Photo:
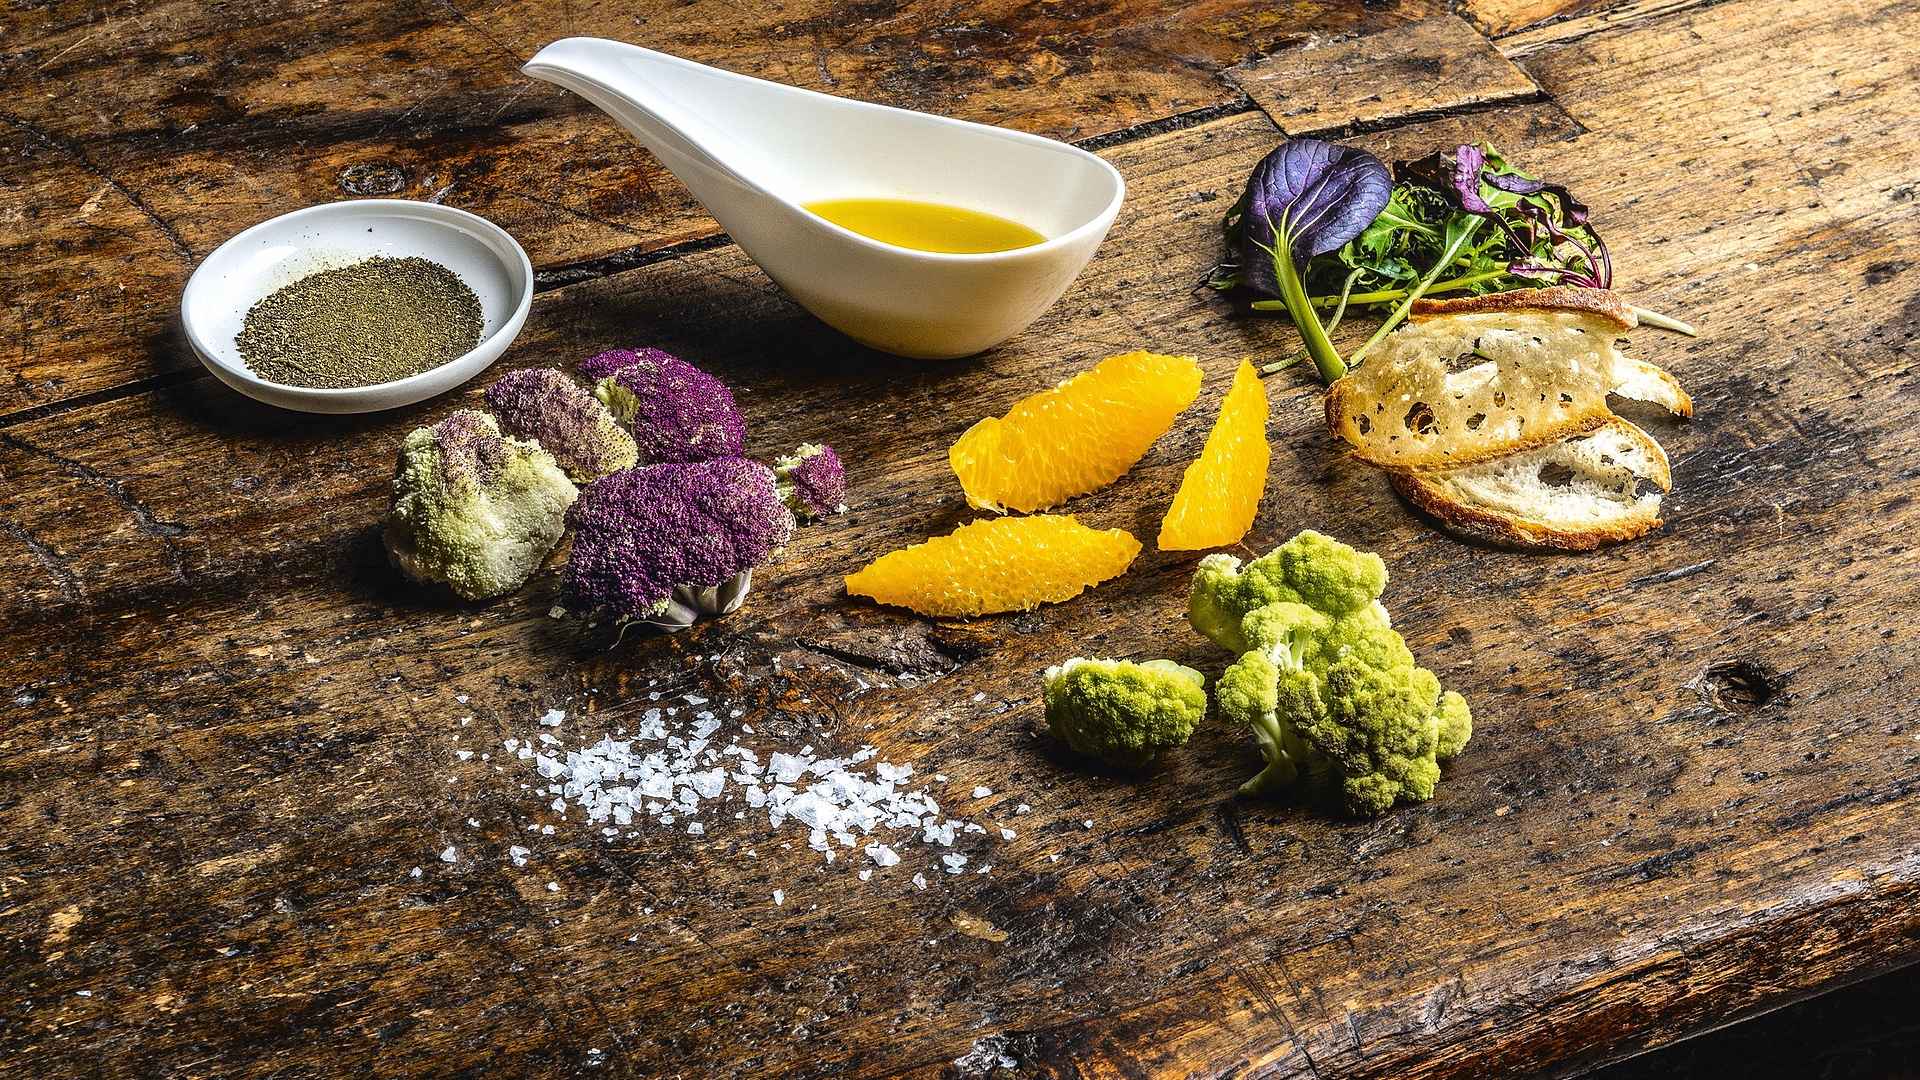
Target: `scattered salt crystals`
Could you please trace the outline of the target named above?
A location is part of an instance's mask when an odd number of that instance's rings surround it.
[[[457,758],[462,761],[468,760],[473,756],[473,752],[469,750],[460,750],[456,752]]]
[[[418,878],[422,876],[422,868],[416,865],[411,871],[409,875],[412,878]]]
[[[448,846],[440,853],[439,857],[441,861],[451,864],[457,862],[457,852],[455,846]]]
[[[509,855],[511,860],[516,867],[524,867],[527,863],[527,856],[531,854],[530,849],[515,845],[509,847]]]
[[[990,872],[994,867],[990,864],[980,866],[976,869],[976,873],[984,875]]]
[[[551,709],[539,717],[538,721],[542,726],[557,727],[564,721],[566,714],[565,710]]]
[[[1083,821],[1084,828],[1091,830],[1094,826],[1094,821],[1090,819],[1087,819]]]
[[[472,721],[474,717],[469,716],[461,718],[460,723],[462,727],[469,725]]]
[[[1049,862],[1058,862],[1062,855],[1056,853],[1049,855]]]
[[[785,895],[783,890],[775,889],[772,894],[772,899],[776,906],[782,906],[784,903]]]
[[[1024,814],[1030,812],[1031,808],[1029,805],[1022,803],[1017,806],[1015,813],[1018,814]]]
[[[464,704],[468,702],[469,696],[465,694],[460,694],[455,697],[456,703]]]
[[[560,887],[557,882],[549,881],[546,886],[546,889],[551,892],[556,892],[560,891]]]
[[[935,774],[934,779],[938,782],[948,782],[948,777],[943,774]]]
[[[1003,827],[999,829],[1000,835],[1003,840],[1011,840],[1015,839],[1016,835],[1015,831]]]
[[[90,998],[94,993],[90,990],[79,990],[75,992],[77,996]]]
[[[971,700],[976,703],[985,700],[986,696],[984,692],[977,692]]]
[[[917,888],[927,888],[927,874],[960,874],[974,852],[965,845],[956,851],[956,835],[992,834],[984,824],[944,818],[937,800],[924,789],[909,788],[916,767],[882,760],[878,748],[865,744],[846,757],[829,756],[806,744],[795,751],[744,746],[740,739],[753,734],[750,725],[737,723],[743,711],[686,694],[686,709],[664,706],[645,708],[631,735],[625,727],[577,749],[546,731],[502,742],[507,751],[531,766],[539,781],[520,787],[566,822],[571,815],[612,843],[625,828],[631,840],[652,824],[681,828],[686,836],[705,836],[728,821],[748,821],[762,814],[774,835],[756,837],[790,851],[803,846],[831,865],[843,854],[865,855],[853,868],[861,881],[914,857],[914,840],[930,848],[922,858],[944,857],[914,876]],[[566,713],[555,708],[538,720],[552,728]],[[510,848],[515,865],[526,865],[529,849]],[[738,735],[723,731],[722,711],[735,721]],[[972,789],[976,799],[993,795],[985,786]],[[555,825],[528,826],[553,836]],[[759,858],[754,848],[744,848],[747,858]],[[725,845],[711,851],[743,850]]]
[[[471,827],[480,827],[480,824],[478,820],[474,818],[467,819],[467,824]]]

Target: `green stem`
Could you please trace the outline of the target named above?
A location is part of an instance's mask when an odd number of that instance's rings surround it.
[[[1338,299],[1338,304],[1326,326],[1326,331],[1329,335],[1336,330],[1343,317],[1349,302],[1349,296],[1355,282],[1365,271],[1364,267],[1354,269],[1344,281],[1341,293]]]
[[[1449,266],[1478,230],[1482,219],[1474,215],[1461,215],[1448,222],[1449,243],[1432,270],[1419,281],[1370,338],[1352,354],[1354,362],[1358,363],[1370,349],[1403,320],[1413,304],[1432,287],[1442,270]]]
[[[1323,380],[1329,384],[1346,375],[1347,367],[1332,344],[1313,309],[1292,258],[1289,241],[1284,229],[1276,229],[1276,246],[1272,255],[1283,302]]]
[[[1639,323],[1643,325],[1679,333],[1689,337],[1698,337],[1698,333],[1694,328],[1687,324],[1644,308],[1631,307]]]
[[[1435,283],[1425,291],[1425,295],[1454,291],[1487,281],[1507,276],[1504,268],[1495,271],[1478,273]],[[1348,304],[1364,306],[1401,300],[1409,294],[1409,289],[1395,289],[1349,295],[1346,300]],[[1339,303],[1339,298],[1333,296],[1313,297],[1311,302],[1319,307],[1332,307]],[[1278,302],[1266,302],[1274,305],[1269,310],[1280,309]],[[1257,309],[1261,302],[1255,303]]]

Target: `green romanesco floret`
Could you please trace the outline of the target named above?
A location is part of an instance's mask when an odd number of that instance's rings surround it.
[[[1164,749],[1185,744],[1206,710],[1205,680],[1201,673],[1168,660],[1154,660],[1143,663],[1106,659],[1074,658],[1047,670],[1043,678],[1045,714],[1050,730],[1077,751],[1128,769],[1144,768]]]
[[[486,599],[516,589],[537,569],[563,532],[566,511],[579,492],[540,444],[502,436],[492,416],[473,410],[459,410],[433,426],[416,429],[403,440],[393,484],[393,499],[384,541],[392,563],[411,579],[425,583],[442,582],[467,599]]]
[[[1363,817],[1384,814],[1398,801],[1417,802],[1431,798],[1441,762],[1457,755],[1471,736],[1471,714],[1458,693],[1442,694],[1436,676],[1419,666],[1377,599],[1388,578],[1382,561],[1317,533],[1305,532],[1242,569],[1230,556],[1209,556],[1196,575],[1190,602],[1190,620],[1198,631],[1242,655],[1223,675],[1215,691],[1220,716],[1251,729],[1268,765],[1241,788],[1243,794],[1275,793],[1294,784],[1304,774],[1331,773],[1350,812]]]
[[[1244,653],[1249,648],[1241,633],[1241,621],[1254,610],[1276,602],[1301,603],[1334,617],[1374,604],[1389,580],[1383,560],[1371,552],[1362,552],[1308,529],[1269,553],[1243,566],[1238,558],[1223,554],[1209,555],[1200,562],[1190,590],[1188,615],[1194,628],[1231,653]]]

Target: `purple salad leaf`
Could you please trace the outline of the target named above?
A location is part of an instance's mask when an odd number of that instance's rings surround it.
[[[1252,170],[1242,207],[1240,256],[1247,286],[1269,297],[1283,295],[1275,261],[1283,248],[1297,266],[1320,254],[1340,248],[1363,232],[1383,210],[1391,197],[1392,177],[1384,163],[1364,150],[1311,139],[1292,139],[1271,152]]]

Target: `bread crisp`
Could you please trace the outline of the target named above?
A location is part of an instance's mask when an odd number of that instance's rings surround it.
[[[1614,417],[1606,401],[1610,392],[1654,402],[1679,415],[1691,415],[1691,402],[1670,375],[1655,366],[1623,356],[1613,343],[1636,323],[1632,310],[1608,290],[1554,287],[1443,301],[1416,301],[1410,324],[1387,336],[1361,366],[1329,387],[1325,402],[1328,429],[1350,443],[1359,459],[1390,470],[1416,472],[1454,469],[1538,448],[1601,427]]]
[[[1594,431],[1513,456],[1452,471],[1419,474],[1393,473],[1394,489],[1453,533],[1502,546],[1538,549],[1583,550],[1637,538],[1660,526],[1661,493],[1672,488],[1668,460],[1657,442],[1635,425],[1616,417]]]

